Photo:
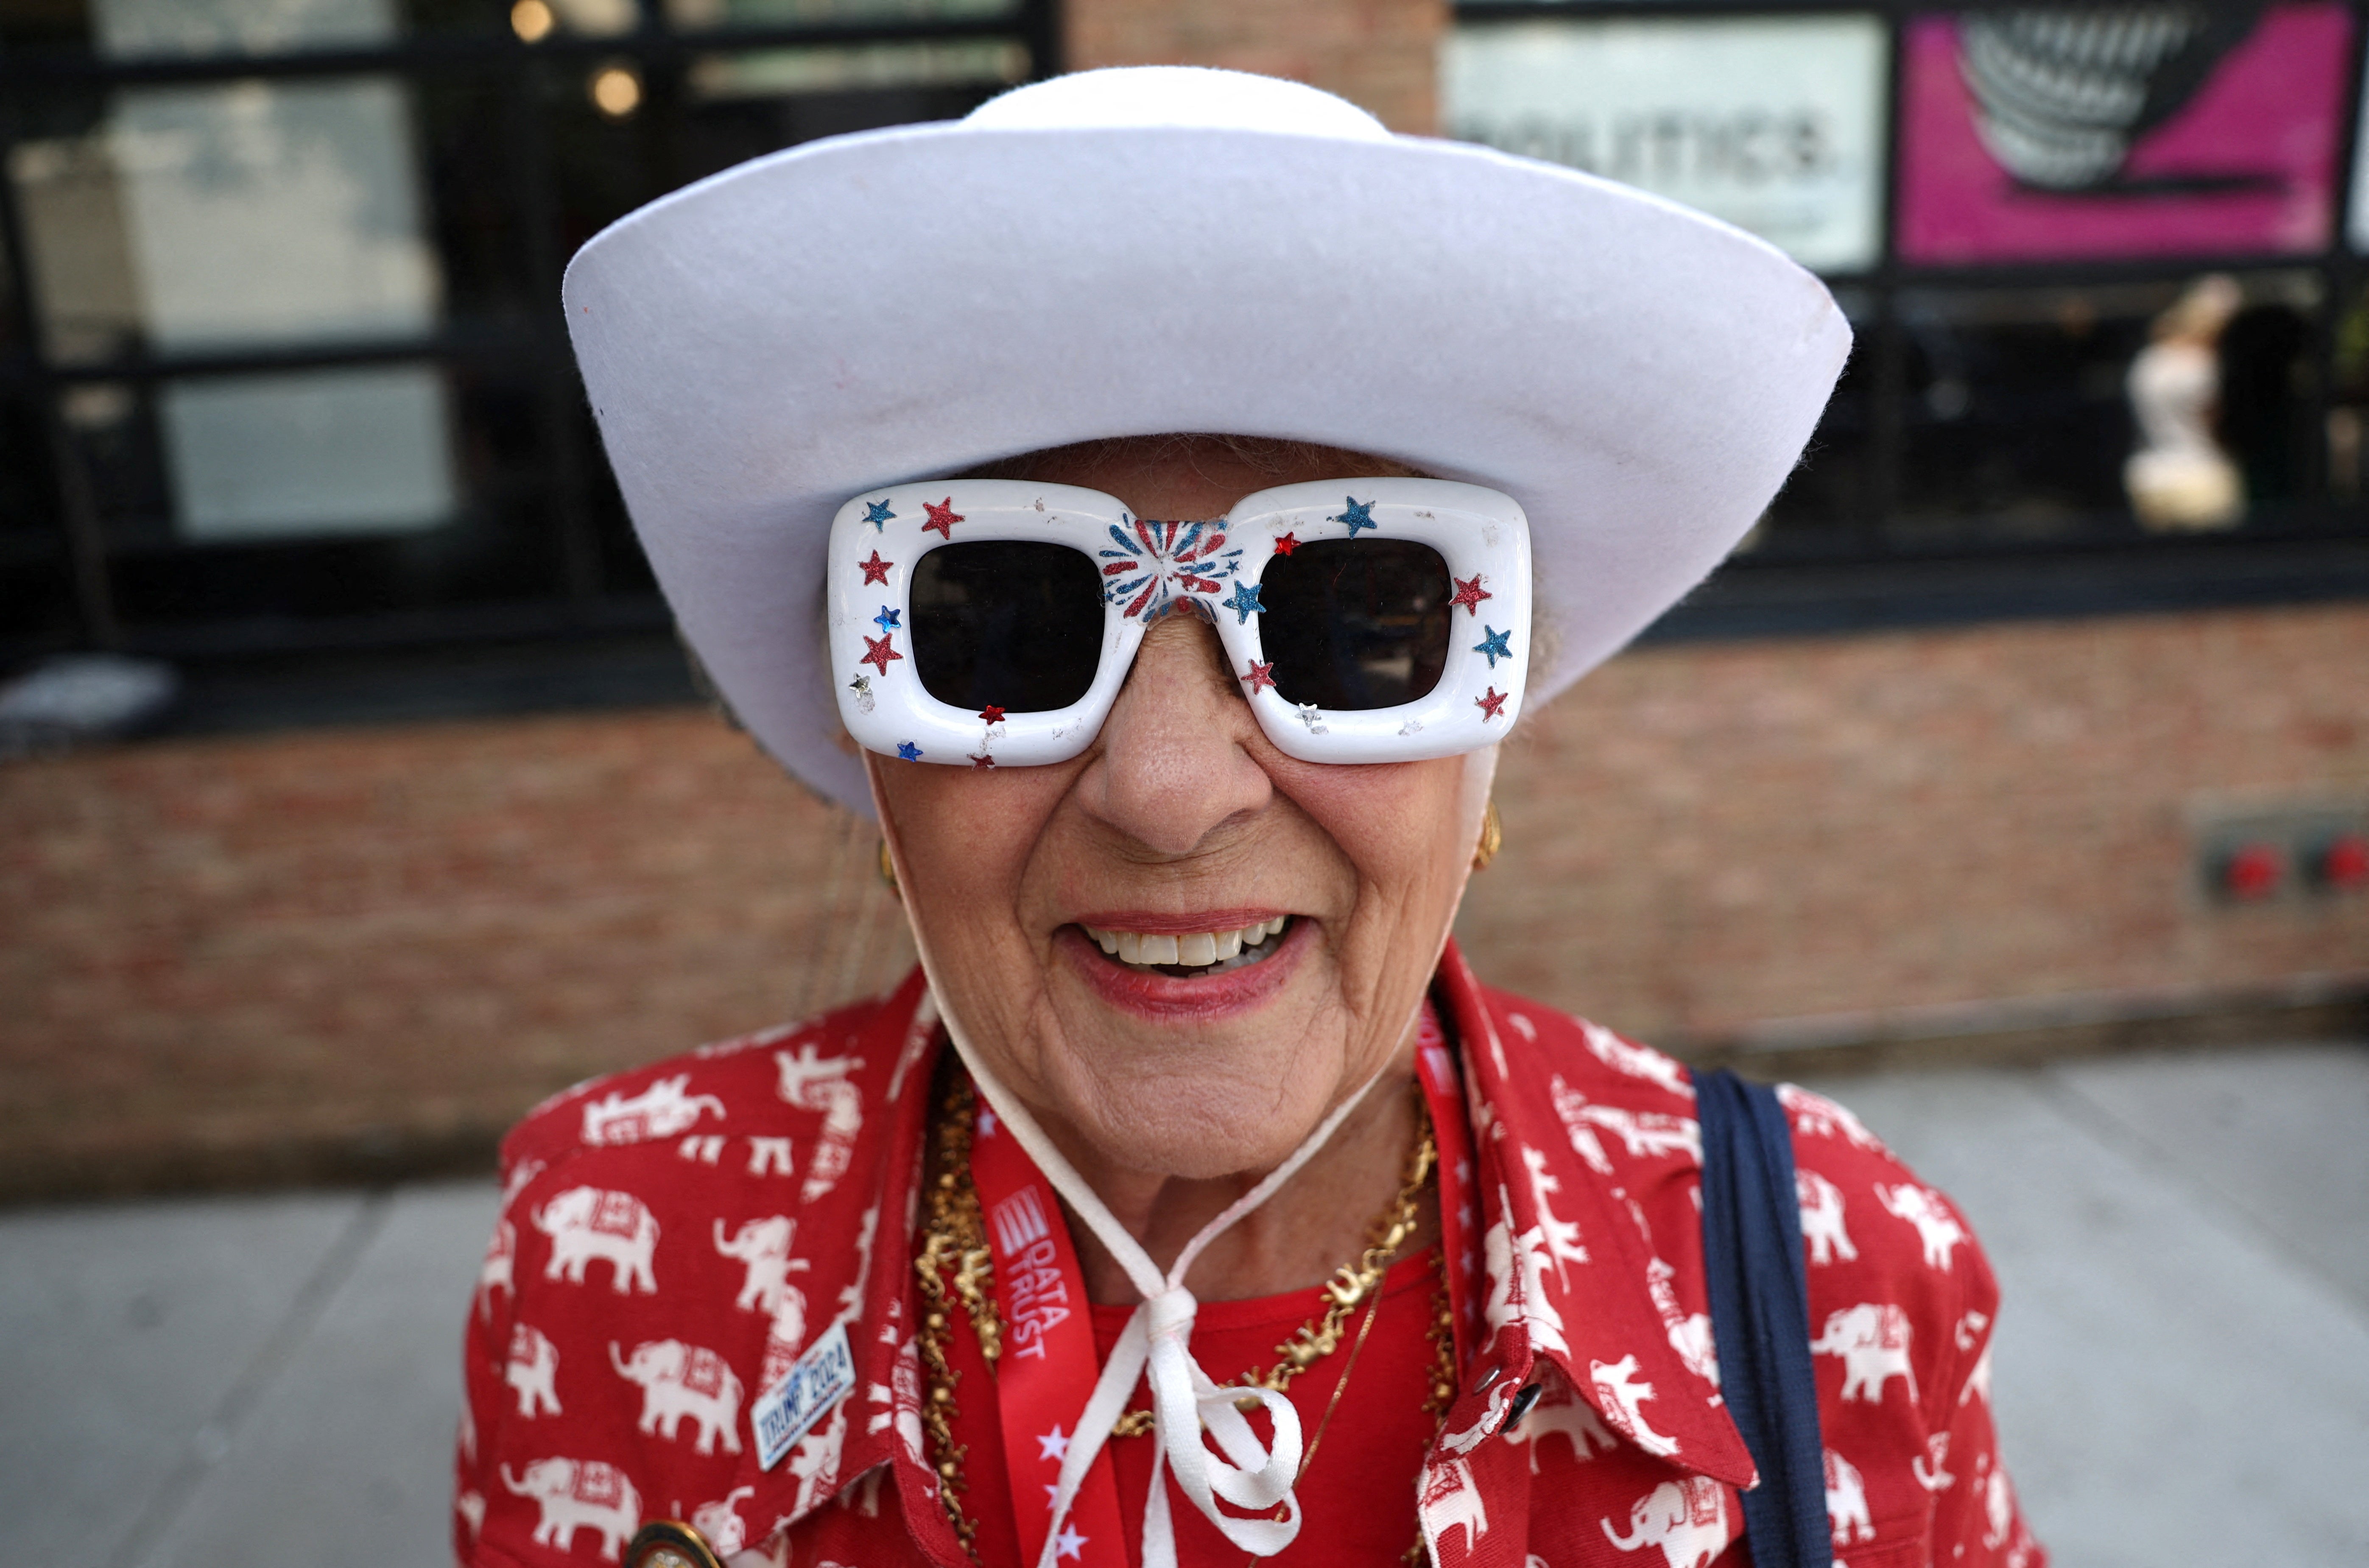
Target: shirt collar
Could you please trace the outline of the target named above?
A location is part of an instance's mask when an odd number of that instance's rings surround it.
[[[1533,1023],[1536,1040],[1516,1031],[1503,1001],[1484,992],[1451,939],[1443,954],[1433,993],[1451,1017],[1461,1049],[1490,1280],[1489,1321],[1482,1325],[1480,1356],[1502,1368],[1505,1383],[1528,1379],[1537,1358],[1552,1363],[1614,1430],[1673,1464],[1737,1486],[1752,1485],[1757,1469],[1714,1387],[1686,1366],[1671,1337],[1681,1327],[1666,1290],[1656,1299],[1656,1272],[1698,1258],[1700,1242],[1694,1234],[1649,1242],[1644,1211],[1616,1180],[1588,1166],[1558,1117],[1539,1057],[1546,1033]],[[1550,1029],[1577,1036],[1576,1023],[1536,1008]]]
[[[866,1211],[858,1238],[857,1299],[845,1317],[857,1371],[854,1388],[771,1471],[757,1471],[753,1450],[741,1481],[758,1489],[747,1513],[773,1519],[765,1535],[794,1526],[876,1470],[881,1472],[858,1497],[858,1507],[900,1509],[910,1534],[942,1562],[958,1562],[965,1557],[934,1493],[936,1479],[921,1448],[920,1373],[913,1338],[918,1299],[911,1260],[923,1152],[930,1116],[930,1093],[944,1037],[918,966],[864,1024],[860,1049],[897,1063],[882,1092],[890,1128],[876,1150],[877,1201]],[[910,1472],[892,1482],[892,1465]]]

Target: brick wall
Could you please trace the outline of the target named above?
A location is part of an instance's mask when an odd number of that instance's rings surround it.
[[[867,830],[815,803],[704,712],[647,711],[593,716],[162,742],[0,769],[0,1193],[360,1173],[436,1154],[471,1162],[525,1104],[580,1076],[787,1017],[886,984],[911,961]],[[1473,884],[1460,931],[1483,976],[1652,1037],[1711,1040],[1767,1020],[2113,990],[2168,995],[2369,967],[2369,897],[2217,908],[2194,887],[2195,820],[2226,807],[2369,794],[2369,605],[1646,649],[1620,658],[1524,726],[1502,768],[1505,854]]]
[[[2205,898],[2197,871],[2200,829],[2238,811],[2323,801],[2369,807],[2369,607],[2340,607],[2027,624],[1939,632],[1656,648],[1617,658],[1524,727],[1503,762],[1504,858],[1473,884],[1459,929],[1485,973],[1500,982],[1649,1036],[1714,1041],[1764,1020],[2105,991],[2199,996],[2296,976],[2369,970],[2369,897],[2288,900],[2233,909]]]
[[[1437,132],[1436,51],[1448,24],[1447,0],[1198,0],[1185,6],[1170,0],[1063,0],[1065,63],[1072,69],[1127,64],[1178,63],[1219,66],[1293,78],[1327,89],[1364,107],[1397,132],[1427,134]]]
[[[885,987],[911,962],[900,919],[875,875],[872,836],[808,796],[705,712],[688,710],[146,745],[0,770],[0,1192],[154,1185],[180,1173],[223,1181],[366,1173],[381,1155],[410,1166],[438,1150],[472,1162],[525,1105],[578,1078]]]

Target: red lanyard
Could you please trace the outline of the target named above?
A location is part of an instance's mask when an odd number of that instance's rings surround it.
[[[1001,1430],[1024,1568],[1033,1568],[1042,1555],[1062,1459],[1074,1433],[1070,1429],[1100,1374],[1082,1273],[1053,1187],[981,1099],[971,1148],[971,1172],[994,1262],[995,1288],[1004,1333],[995,1375]],[[1471,1171],[1461,1090],[1452,1053],[1428,1000],[1420,1015],[1415,1064],[1431,1115],[1437,1150],[1443,1253],[1452,1272],[1469,1253],[1468,1216],[1463,1191]],[[1127,1558],[1111,1453],[1106,1445],[1086,1474],[1059,1541],[1057,1562],[1089,1568],[1127,1568]]]
[[[1004,1333],[995,1379],[1003,1449],[1024,1568],[1033,1568],[1042,1554],[1063,1457],[1073,1434],[1070,1427],[1100,1375],[1082,1273],[1054,1190],[1019,1143],[1003,1129],[981,1096],[971,1149],[971,1171],[993,1257],[995,1287]],[[1106,1445],[1087,1471],[1064,1526],[1058,1559],[1091,1568],[1127,1568],[1112,1458]]]

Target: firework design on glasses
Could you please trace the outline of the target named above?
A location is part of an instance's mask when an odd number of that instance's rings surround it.
[[[1127,601],[1125,615],[1135,619],[1162,608],[1182,594],[1217,595],[1240,568],[1241,547],[1226,548],[1228,539],[1219,523],[1207,521],[1160,521],[1130,520],[1128,531],[1114,524],[1107,532],[1118,548],[1100,550],[1106,603]]]

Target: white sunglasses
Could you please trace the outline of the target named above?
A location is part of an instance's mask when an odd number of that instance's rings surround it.
[[[978,767],[1042,765],[1070,760],[1090,746],[1110,711],[1150,621],[1190,603],[1209,618],[1262,730],[1280,750],[1301,761],[1345,763],[1402,761],[1459,754],[1501,739],[1520,714],[1531,622],[1528,526],[1519,505],[1497,491],[1449,481],[1394,477],[1333,480],[1268,488],[1242,499],[1223,519],[1169,522],[1134,518],[1115,497],[1074,486],[963,479],[891,487],[851,499],[833,521],[829,556],[828,636],[840,710],[848,731],[865,749],[908,761]]]

